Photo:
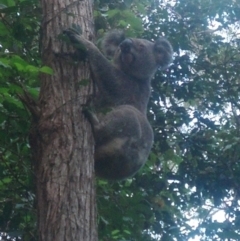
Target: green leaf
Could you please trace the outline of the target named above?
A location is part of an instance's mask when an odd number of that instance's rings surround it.
[[[45,73],[51,75],[53,75],[53,71],[50,67],[46,66],[44,66],[40,68],[40,72]]]
[[[121,232],[118,230],[114,230],[110,233],[113,235],[115,235],[119,233]]]
[[[24,66],[21,64],[16,62],[15,64],[14,62],[14,64],[18,71],[22,71],[25,70],[25,66]]]
[[[5,68],[12,68],[10,66],[6,64],[1,61],[0,62],[0,66],[3,66]]]
[[[107,12],[108,16],[110,19],[114,17],[119,14],[120,14],[120,10],[116,9],[112,9],[114,10],[110,10]]]
[[[36,67],[32,65],[27,65],[25,69],[25,71],[30,72],[35,72],[35,73],[39,72],[39,69]]]
[[[136,15],[130,11],[128,10],[126,10],[122,12],[122,16],[124,17],[125,21],[129,23],[133,29],[135,29],[137,31],[142,31],[143,29],[142,24],[142,20],[140,18],[136,17]]]
[[[131,232],[130,231],[125,229],[125,230],[122,231],[127,234],[131,234]]]
[[[15,1],[13,0],[7,0],[7,5],[10,6],[15,6]]]

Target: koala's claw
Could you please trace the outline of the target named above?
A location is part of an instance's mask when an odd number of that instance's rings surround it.
[[[74,35],[79,35],[79,34],[76,30],[72,28],[69,28],[65,30],[64,29],[63,33],[69,36]]]
[[[86,46],[84,44],[85,40],[84,39],[82,35],[81,37],[81,35],[76,28],[69,28],[65,30],[64,29],[63,34],[67,37],[68,42],[72,43],[75,48],[84,52],[86,51]]]
[[[80,26],[75,24],[72,24],[72,27],[69,28],[63,31],[64,34],[72,34],[81,35],[82,34],[82,30]]]
[[[64,36],[65,35],[68,36],[69,39],[74,43],[79,42],[77,40],[77,36],[80,34],[75,30],[76,29],[70,28],[63,31]]]

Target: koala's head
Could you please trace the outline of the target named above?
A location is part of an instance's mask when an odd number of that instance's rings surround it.
[[[103,50],[108,57],[113,58],[114,63],[116,67],[120,69],[128,75],[144,80],[152,78],[158,67],[165,68],[169,65],[172,60],[172,54],[173,52],[171,44],[164,38],[160,38],[154,43],[144,39],[129,38],[125,38],[123,32],[115,30],[106,35],[103,42]]]

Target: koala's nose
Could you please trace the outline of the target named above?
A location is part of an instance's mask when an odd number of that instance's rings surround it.
[[[131,48],[133,44],[133,41],[132,40],[127,38],[127,39],[124,40],[120,45],[121,51],[125,53],[129,53]]]

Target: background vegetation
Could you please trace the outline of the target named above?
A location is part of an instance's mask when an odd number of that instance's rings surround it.
[[[111,183],[97,179],[97,193],[99,233],[99,241],[126,240],[136,241],[207,240],[240,240],[240,147],[240,98],[240,2],[232,0],[178,0],[174,1],[100,0],[95,2],[96,44],[100,41],[105,31],[115,28],[125,29],[128,36],[143,37],[151,40],[165,35],[173,45],[175,55],[173,63],[167,70],[158,72],[152,82],[152,96],[149,105],[149,117],[155,132],[155,144],[147,164],[134,178],[121,182]],[[40,72],[50,73],[49,69],[41,65],[40,50],[41,36],[40,32],[41,9],[37,0],[0,0],[0,228],[3,240],[10,240],[14,237],[24,241],[36,240],[36,214],[34,202],[34,170],[28,140],[31,117],[18,97],[26,90],[37,99],[40,84],[37,78]],[[217,213],[225,216],[220,220],[215,218]]]

